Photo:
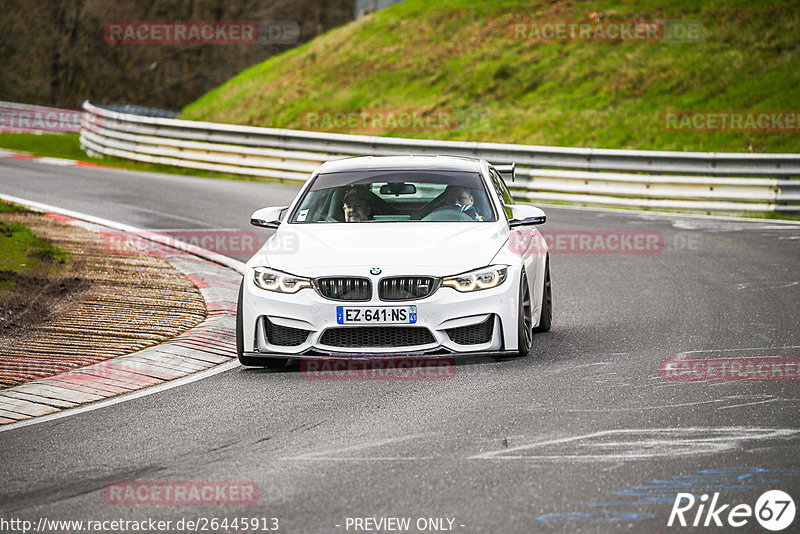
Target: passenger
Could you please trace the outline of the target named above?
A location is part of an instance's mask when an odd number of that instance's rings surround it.
[[[343,201],[343,209],[346,222],[362,222],[371,220],[374,214],[374,209],[372,200],[369,196],[368,192],[358,189],[353,189],[346,194]]]

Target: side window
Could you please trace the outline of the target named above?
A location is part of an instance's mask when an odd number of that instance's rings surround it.
[[[499,199],[500,199],[504,202],[504,198],[501,187],[500,187],[497,179],[494,173],[492,171],[491,178],[492,184]]]
[[[505,205],[510,205],[514,204],[513,199],[503,180],[500,176],[495,169],[491,169],[493,181],[500,197],[503,201]]]
[[[509,192],[502,179],[494,168],[490,169],[492,182],[494,188],[502,202],[506,216],[509,220],[513,217],[511,210],[508,206],[513,205],[513,200]]]

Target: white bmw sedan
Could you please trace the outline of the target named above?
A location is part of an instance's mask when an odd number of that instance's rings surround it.
[[[501,175],[513,174],[513,166],[496,167],[483,160],[442,156],[404,156],[400,157],[358,157],[326,162],[313,173],[290,206],[259,209],[251,217],[251,224],[278,230],[247,263],[238,301],[236,337],[239,361],[246,366],[285,367],[289,360],[306,358],[365,359],[409,356],[528,355],[533,333],[550,330],[552,312],[549,261],[546,243],[534,226],[545,222],[544,211],[529,205],[515,205]]]

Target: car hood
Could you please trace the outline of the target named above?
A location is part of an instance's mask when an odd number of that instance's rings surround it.
[[[312,277],[330,274],[352,274],[367,275],[372,267],[379,267],[384,275],[401,274],[428,274],[439,276],[458,273],[488,265],[508,239],[508,230],[503,220],[496,223],[377,223],[282,225],[247,265],[264,265],[293,274]]]

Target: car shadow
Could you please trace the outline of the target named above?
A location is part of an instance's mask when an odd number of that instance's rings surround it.
[[[492,354],[485,355],[479,354],[464,356],[422,356],[391,358],[384,358],[373,360],[365,359],[331,358],[291,360],[285,368],[271,369],[260,367],[247,367],[240,370],[250,375],[295,374],[314,375],[313,378],[325,379],[318,373],[340,373],[349,372],[355,374],[351,379],[365,378],[358,373],[364,374],[404,370],[416,372],[444,367],[454,368],[492,364],[520,364],[535,365],[559,361],[564,357],[571,359],[578,356],[570,350],[564,351],[564,347],[572,344],[580,337],[579,328],[572,332],[568,329],[564,330],[554,327],[552,331],[534,335],[532,348],[527,357],[507,356]],[[554,351],[551,345],[556,340],[560,349]]]

